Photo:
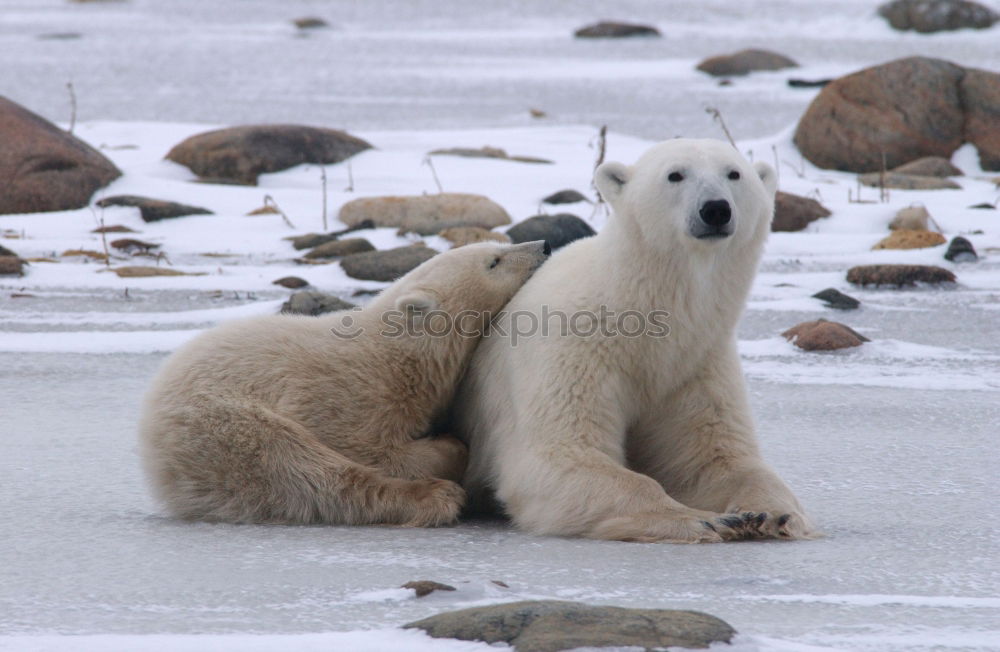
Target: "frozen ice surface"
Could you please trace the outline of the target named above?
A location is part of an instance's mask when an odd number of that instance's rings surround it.
[[[124,280],[80,259],[33,264],[24,279],[0,278],[0,650],[223,650],[227,649],[486,650],[485,645],[433,641],[392,627],[442,610],[503,600],[559,598],[618,605],[699,609],[718,615],[742,632],[731,650],[1000,650],[1000,537],[996,449],[1000,426],[1000,233],[996,212],[966,209],[999,196],[968,146],[952,159],[966,171],[961,191],[893,192],[889,204],[848,202],[855,178],[802,164],[788,131],[815,92],[787,89],[785,78],[831,76],[899,56],[924,53],[987,69],[1000,70],[995,31],[920,36],[889,31],[868,1],[620,2],[611,16],[605,3],[432,1],[343,3],[181,0],[75,4],[56,0],[5,0],[0,18],[5,94],[56,121],[69,120],[64,82],[73,79],[80,105],[76,133],[105,152],[127,173],[101,194],[135,193],[205,205],[217,214],[144,224],[135,209],[108,208],[102,218],[140,230],[139,238],[160,243],[174,267],[206,275]],[[556,161],[551,167],[440,157],[433,164],[446,190],[486,193],[519,220],[538,211],[540,198],[563,187],[588,192],[596,125],[609,124],[608,158],[630,162],[654,140],[675,134],[719,136],[703,106],[721,108],[744,153],[780,164],[782,190],[819,197],[834,214],[799,233],[773,234],[738,334],[764,454],[791,484],[827,535],[819,541],[688,546],[624,544],[526,536],[499,522],[474,522],[439,530],[186,524],[164,518],[147,496],[136,453],[135,428],[142,392],[165,355],[204,328],[229,318],[274,312],[288,293],[270,282],[292,273],[345,298],[382,284],[350,280],[337,265],[298,267],[283,236],[321,230],[319,169],[311,165],[264,177],[256,189],[193,184],[188,170],[161,159],[171,145],[214,124],[285,121],[347,127],[378,146],[352,159],[355,192],[346,192],[346,166],[328,166],[330,215],[355,196],[436,192],[424,155],[434,147],[491,145]],[[56,257],[67,248],[102,249],[95,213],[80,211],[0,218],[0,242],[24,256]],[[968,236],[982,257],[976,264],[948,264],[941,250],[871,251],[896,209],[923,202],[948,236]],[[934,264],[954,270],[960,281],[954,289],[852,289],[843,278],[848,266],[882,262]],[[799,59],[802,69],[757,75],[724,88],[692,68],[704,56],[763,44]],[[817,316],[846,322],[873,340],[857,350],[803,354],[777,335],[787,327]],[[664,39],[584,43],[570,39],[571,30],[593,20],[615,17],[658,24]],[[847,314],[827,309],[809,295],[832,285],[862,300],[862,309]],[[434,579],[459,588],[418,600],[397,587],[412,579]],[[267,194],[273,195],[298,228],[289,230],[276,216],[245,217]],[[328,18],[334,28],[299,36],[288,20],[313,13]],[[361,233],[381,248],[409,242],[392,228]],[[81,32],[77,40],[38,39],[53,32]],[[552,118],[532,122],[527,107],[545,108]],[[604,216],[569,207],[599,228]]]

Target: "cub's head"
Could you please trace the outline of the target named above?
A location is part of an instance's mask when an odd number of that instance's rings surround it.
[[[397,282],[398,290],[395,294],[395,310],[417,316],[434,312],[444,312],[454,316],[462,312],[495,313],[500,311],[550,254],[550,248],[544,240],[514,245],[508,245],[491,242],[476,243],[449,250],[427,261]]]
[[[615,162],[606,162],[595,171],[595,182],[602,196],[614,209],[616,219],[631,220],[643,240],[653,247],[668,247],[682,241],[695,242],[697,248],[716,249],[764,242],[773,214],[776,177],[774,170],[763,161],[751,164],[730,145],[721,141],[708,139],[676,139],[653,146],[632,167]]]

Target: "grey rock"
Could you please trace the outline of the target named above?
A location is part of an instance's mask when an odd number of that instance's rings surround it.
[[[355,308],[354,304],[347,302],[335,296],[315,291],[301,291],[292,294],[290,298],[281,306],[281,314],[294,314],[312,316]]]
[[[956,236],[951,241],[944,256],[945,259],[954,262],[974,262],[978,261],[978,256],[971,242],[967,239],[961,236]]]
[[[771,232],[794,232],[803,230],[807,225],[816,220],[831,215],[830,211],[813,199],[784,192],[778,191],[775,198],[775,213],[771,226]]]
[[[924,176],[912,174],[901,174],[897,172],[887,172],[883,175],[880,171],[859,175],[859,181],[864,185],[870,187],[881,187],[904,190],[928,190],[961,189],[960,185],[949,179],[936,176]]]
[[[580,192],[572,189],[566,189],[554,193],[544,198],[541,202],[548,204],[555,205],[581,202],[585,201],[589,202],[590,200]]]
[[[603,21],[577,29],[574,34],[577,38],[613,38],[636,37],[661,37],[660,31],[654,27],[640,24],[635,24],[612,21]]]
[[[337,239],[347,234],[355,231],[375,228],[374,223],[370,220],[361,220],[356,224],[339,231],[324,234],[310,233],[295,237],[291,239],[293,246],[296,250],[310,249]]]
[[[541,215],[530,217],[512,227],[506,232],[512,243],[517,244],[541,240],[545,240],[554,251],[576,240],[594,235],[596,233],[592,227],[580,218],[571,214],[564,213],[552,215]]]
[[[732,54],[715,56],[704,60],[697,65],[697,69],[713,76],[743,76],[755,71],[770,71],[798,67],[795,61],[783,55],[771,51],[756,49],[747,49]]]
[[[293,276],[288,276],[277,279],[271,283],[277,285],[290,289],[299,289],[309,285],[308,281],[299,277]]]
[[[857,309],[860,305],[860,301],[833,288],[827,288],[811,296],[818,299],[825,303],[827,307],[842,310],[848,310]]]
[[[894,29],[902,31],[912,30],[922,33],[957,30],[966,28],[979,29],[989,28],[1000,19],[1000,15],[983,5],[965,0],[894,0],[880,6],[878,12]]]
[[[560,601],[525,601],[448,612],[408,624],[403,627],[421,629],[432,637],[509,644],[519,652],[554,652],[583,647],[635,647],[646,650],[660,649],[668,647],[706,648],[712,643],[730,641],[736,630],[714,616],[698,612],[656,609],[634,609],[591,605]]]
[[[308,259],[316,259],[340,257],[368,251],[374,251],[375,247],[366,239],[362,238],[345,238],[347,239],[329,241],[316,247],[303,256]]]
[[[396,280],[438,253],[436,250],[422,245],[411,245],[387,250],[363,252],[350,255],[343,258],[340,263],[347,275],[355,279],[388,282]]]
[[[118,195],[99,200],[96,204],[100,208],[113,207],[134,207],[139,208],[141,216],[144,222],[150,222],[192,215],[209,215],[213,212],[200,207],[191,206],[174,202],[132,195]]]

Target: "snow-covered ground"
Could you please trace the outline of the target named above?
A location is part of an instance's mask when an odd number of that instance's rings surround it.
[[[1000,196],[969,146],[956,153],[962,191],[892,192],[889,203],[852,203],[854,176],[812,169],[792,147],[790,127],[816,91],[786,89],[786,76],[826,77],[913,52],[944,56],[962,64],[1000,70],[997,30],[921,37],[892,33],[862,1],[699,3],[628,2],[610,10],[594,2],[557,3],[172,1],[75,4],[46,0],[4,0],[0,17],[0,46],[5,66],[2,93],[57,121],[68,121],[64,82],[72,78],[81,104],[76,134],[103,150],[126,174],[97,196],[132,193],[208,207],[217,214],[144,224],[133,208],[0,217],[0,242],[24,256],[59,259],[32,264],[24,279],[0,279],[0,492],[5,510],[0,534],[0,650],[246,649],[485,650],[487,645],[439,642],[392,627],[445,609],[543,596],[617,605],[700,609],[724,618],[741,632],[734,650],[1000,650],[1000,530],[996,517],[996,450],[1000,421],[1000,213],[965,208]],[[597,125],[609,123],[608,158],[631,162],[655,139],[676,134],[722,136],[703,106],[721,108],[744,153],[779,165],[782,190],[819,198],[834,214],[799,233],[772,235],[739,335],[763,448],[827,533],[820,541],[702,546],[640,545],[530,537],[494,521],[436,530],[183,524],[162,517],[147,495],[138,466],[134,430],[142,391],[165,355],[198,331],[228,318],[274,312],[289,293],[270,282],[292,273],[345,298],[380,284],[351,280],[336,265],[298,266],[285,236],[323,230],[320,168],[307,166],[263,177],[257,188],[197,184],[186,169],[161,159],[171,145],[206,128],[230,123],[287,121],[346,127],[377,147],[352,159],[353,193],[345,165],[327,166],[331,230],[340,204],[358,196],[437,192],[425,153],[438,147],[491,145],[556,161],[550,166],[435,156],[434,167],[444,190],[485,193],[520,220],[539,211],[539,198],[565,187],[589,193]],[[160,244],[174,268],[205,275],[124,280],[83,259],[59,258],[66,249],[104,249],[94,230],[101,219],[141,231],[135,237]],[[948,264],[942,250],[872,251],[895,211],[916,201],[925,204],[947,236],[965,234],[981,254],[979,263]],[[772,46],[802,61],[804,69],[758,75],[724,88],[691,69],[698,58],[750,45]],[[952,268],[960,282],[951,289],[859,290],[845,283],[847,267],[875,262],[916,262]],[[873,340],[859,349],[823,355],[800,352],[778,336],[795,323],[821,316],[845,322]],[[567,36],[573,28],[605,16],[659,24],[666,37],[657,41],[579,43]],[[846,314],[826,309],[809,295],[832,285],[862,300],[862,309]],[[396,587],[412,579],[434,579],[460,589],[419,599]],[[323,15],[336,28],[299,38],[286,21],[302,15]],[[380,247],[407,243],[390,228],[360,233]],[[273,215],[248,217],[269,194],[297,227]],[[567,208],[600,227],[605,217],[580,204]],[[76,40],[41,40],[38,33],[81,32]],[[553,117],[533,122],[528,106],[547,109]],[[863,200],[878,200],[877,189],[862,189]]]

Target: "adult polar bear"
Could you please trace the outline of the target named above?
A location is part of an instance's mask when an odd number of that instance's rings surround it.
[[[534,533],[638,541],[703,542],[748,538],[807,538],[813,529],[794,495],[759,455],[734,336],[770,227],[776,188],[775,171],[765,163],[749,164],[733,147],[719,141],[679,139],[653,146],[632,168],[610,161],[597,169],[595,182],[615,214],[599,235],[576,242],[554,255],[514,297],[496,331],[480,344],[454,403],[453,426],[471,450],[464,482],[473,506],[486,507],[494,495],[519,527]],[[602,314],[670,312],[668,337],[616,335],[598,327]],[[588,332],[587,314],[599,332],[593,336],[522,331],[532,321],[560,328],[551,315],[571,315],[577,333]]]

